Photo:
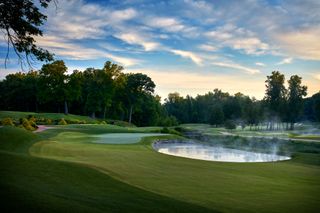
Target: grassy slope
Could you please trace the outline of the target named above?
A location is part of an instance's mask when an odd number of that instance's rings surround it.
[[[67,212],[140,212],[179,212],[183,209],[189,212],[207,212],[212,211],[202,207],[187,203],[145,191],[116,180],[109,176],[87,166],[59,161],[34,157],[26,154],[30,146],[36,141],[41,140],[47,136],[39,136],[21,129],[10,127],[0,128],[0,167],[0,185],[1,209],[8,212]],[[15,146],[6,145],[13,143]],[[55,134],[53,130],[51,134]]]
[[[297,154],[294,160],[286,162],[270,163],[231,163],[209,162],[175,157],[161,154],[153,151],[150,144],[152,137],[138,144],[122,145],[87,144],[87,134],[104,132],[101,127],[95,126],[88,127],[82,126],[78,129],[75,125],[73,135],[77,135],[77,140],[71,137],[66,137],[66,132],[60,134],[58,130],[52,130],[39,134],[47,137],[51,134],[50,139],[36,143],[29,149],[34,156],[82,163],[94,166],[119,180],[146,190],[172,198],[185,201],[211,209],[216,209],[220,211],[236,212],[317,212],[320,201],[320,185],[318,179],[320,175],[320,158],[318,154]],[[143,129],[129,129],[129,131],[147,131]]]
[[[0,111],[0,120],[4,118],[9,117],[14,119],[17,120],[20,118],[22,118],[32,115],[37,118],[45,118],[54,120],[58,120],[62,118],[70,120],[85,120],[85,121],[90,123],[94,123],[96,120],[91,118],[87,116],[83,116],[70,114],[66,115],[62,113],[42,113],[26,112],[8,111]]]

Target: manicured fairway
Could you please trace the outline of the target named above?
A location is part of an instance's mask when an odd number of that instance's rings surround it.
[[[37,134],[37,138],[26,151],[35,157],[58,160],[62,162],[75,162],[80,164],[77,168],[81,170],[81,165],[85,165],[84,169],[93,168],[113,178],[128,187],[137,187],[145,193],[151,193],[178,202],[187,203],[195,209],[226,212],[317,212],[320,201],[320,155],[316,153],[295,153],[293,159],[287,162],[267,163],[231,163],[211,162],[175,157],[158,153],[152,149],[151,142],[157,138],[168,138],[177,136],[155,136],[144,138],[140,143],[130,144],[96,144],[89,141],[93,134],[101,134],[107,132],[144,131],[148,130],[136,128],[128,129],[118,127],[112,130],[107,128],[94,125],[86,125],[80,126],[74,125],[64,129],[51,129]],[[156,212],[161,208],[160,204],[153,204]],[[184,211],[191,210],[186,206],[179,210]],[[64,197],[68,199],[69,194],[61,192]],[[61,178],[56,184],[65,184]],[[80,178],[79,174],[75,173],[75,179]],[[83,188],[91,188],[83,184]],[[99,193],[103,193],[104,189],[100,190]],[[171,208],[168,212],[175,211]],[[85,179],[90,183],[90,179]]]

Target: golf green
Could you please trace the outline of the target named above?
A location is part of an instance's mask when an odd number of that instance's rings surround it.
[[[320,184],[318,178],[320,174],[320,155],[316,153],[306,153],[298,152],[293,154],[293,159],[285,162],[255,163],[231,163],[213,162],[189,159],[166,155],[156,152],[151,145],[154,140],[160,138],[177,138],[171,135],[144,137],[139,143],[123,144],[127,142],[125,138],[119,139],[121,144],[105,144],[93,143],[89,140],[98,132],[103,133],[101,127],[93,125],[79,126],[74,125],[71,132],[66,128],[47,130],[37,134],[37,138],[27,147],[27,152],[32,155],[31,159],[39,159],[38,165],[43,167],[41,159],[51,159],[63,163],[76,163],[79,170],[91,168],[100,172],[99,175],[104,174],[106,178],[111,177],[115,180],[126,184],[125,187],[132,187],[185,204],[191,205],[190,209],[186,206],[178,210],[183,211],[194,211],[247,212],[317,212],[320,201]],[[154,206],[149,206],[149,211],[159,212],[162,204],[151,203]],[[46,186],[50,189],[65,184],[62,177],[54,185]],[[81,174],[70,170],[77,180],[82,178]],[[61,191],[61,196],[70,199],[70,195]],[[141,132],[141,128],[130,129],[131,134],[134,131]],[[16,177],[29,189],[26,182],[21,178]],[[90,186],[82,185],[81,190]],[[102,189],[96,193],[102,193],[106,189]],[[176,211],[169,208],[168,212]],[[31,190],[27,193],[37,193]],[[88,183],[93,184],[88,178]],[[125,127],[121,131],[126,132]],[[40,171],[30,171],[36,173]]]

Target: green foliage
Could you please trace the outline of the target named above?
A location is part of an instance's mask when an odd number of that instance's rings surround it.
[[[301,85],[302,81],[301,82],[302,78],[296,75],[293,75],[288,81],[289,86],[288,97],[288,105],[286,110],[287,116],[288,121],[291,123],[291,129],[295,128],[294,127],[294,123],[298,120],[301,115],[303,108],[303,97],[307,95],[307,87]]]
[[[163,127],[160,131],[161,133],[168,134],[172,134],[181,136],[182,134],[176,130],[171,128],[165,127]]]
[[[125,121],[113,120],[108,120],[107,123],[109,124],[118,126],[123,127],[135,127],[135,125],[133,124],[131,124]]]
[[[48,61],[53,60],[53,55],[48,52],[48,51],[36,46],[36,42],[34,38],[37,36],[42,36],[42,31],[40,26],[43,25],[47,18],[47,16],[42,13],[39,7],[47,8],[48,4],[52,0],[39,0],[38,4],[34,1],[28,0],[19,1],[13,0],[6,0],[0,2],[0,28],[2,32],[7,36],[4,37],[8,38],[8,46],[11,45],[15,51],[19,59],[21,60],[25,59],[27,63],[31,63],[29,61],[31,56],[35,56],[37,60],[44,61]]]
[[[234,122],[231,120],[227,120],[226,122],[225,120],[224,127],[227,129],[233,130],[231,129],[236,129],[236,125],[235,122]]]
[[[48,118],[57,123],[63,117],[69,124],[90,123],[98,123],[95,118],[102,119],[128,121],[138,126],[174,126],[180,123],[207,123],[218,126],[222,125],[225,120],[233,120],[244,125],[255,126],[268,123],[272,124],[269,129],[273,129],[274,122],[297,122],[303,119],[314,121],[320,120],[320,103],[316,95],[303,101],[304,88],[301,84],[301,78],[297,76],[291,76],[288,93],[284,86],[284,76],[279,72],[273,72],[267,79],[266,97],[262,102],[239,93],[231,95],[218,89],[195,97],[188,96],[184,97],[175,92],[169,94],[163,105],[159,96],[153,94],[155,85],[151,78],[141,73],[133,74],[125,74],[122,67],[109,61],[105,63],[102,69],[89,68],[82,72],[76,70],[70,75],[66,74],[67,69],[63,61],[55,61],[52,63],[43,65],[40,71],[35,71],[27,73],[19,73],[7,75],[5,79],[0,82],[0,101],[0,109],[28,111],[61,112],[64,110],[65,115],[60,114],[56,117],[43,113],[42,117],[35,116],[37,124],[51,124],[44,119]],[[23,116],[16,116],[14,112],[9,117],[17,119],[35,114],[29,113]],[[84,117],[80,118],[73,115],[68,116],[69,112],[81,115],[89,115],[93,118]],[[117,122],[123,127],[129,124]],[[302,115],[302,105],[305,105],[305,110]]]
[[[64,118],[61,118],[58,123],[58,125],[67,125],[68,124],[65,120]]]
[[[224,113],[221,107],[218,106],[213,108],[211,113],[210,115],[209,122],[211,125],[215,125],[218,126],[222,124],[223,124],[224,120]]]
[[[14,124],[12,118],[8,118],[10,117],[6,118],[3,118],[1,121],[1,125],[8,126],[14,126]]]
[[[36,122],[30,121],[26,118],[21,118],[19,121],[21,126],[27,130],[32,131],[34,131],[37,127],[35,123]]]
[[[177,121],[176,117],[172,116],[171,114],[170,116],[162,117],[159,119],[158,124],[160,126],[168,127],[173,126],[174,126],[178,125],[178,121]]]
[[[163,127],[161,130],[161,133],[169,133],[169,129],[167,127]]]

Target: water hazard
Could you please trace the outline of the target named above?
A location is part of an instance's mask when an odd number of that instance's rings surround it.
[[[203,144],[188,142],[164,141],[159,141],[153,144],[154,149],[161,153],[170,155],[195,159],[211,161],[230,162],[268,162],[288,160],[291,158],[287,156],[278,155],[271,153],[262,153],[228,148],[211,146]]]

